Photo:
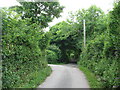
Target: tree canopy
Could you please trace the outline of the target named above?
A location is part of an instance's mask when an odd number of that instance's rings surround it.
[[[51,44],[56,44],[60,49],[62,53],[62,61],[65,62],[69,62],[70,56],[70,54],[71,50],[77,52],[75,54],[79,55],[78,56],[78,57],[75,58],[78,59],[80,52],[79,43],[78,44],[80,36],[78,30],[73,29],[72,27],[73,26],[68,23],[64,21],[62,22],[61,22],[52,27],[51,26],[50,32],[52,33]]]
[[[62,12],[64,7],[62,6],[60,6],[59,2],[29,2],[23,1],[25,2],[19,2],[20,4],[20,6],[14,6],[10,8],[15,8],[15,11],[23,16],[20,17],[23,19],[27,18],[31,18],[31,23],[35,23],[39,24],[42,28],[47,27],[49,22],[50,22],[55,18],[56,18],[60,17],[60,13]]]

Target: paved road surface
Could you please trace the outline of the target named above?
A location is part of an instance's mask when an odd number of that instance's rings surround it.
[[[53,71],[51,75],[46,79],[44,83],[43,83],[37,88],[89,88],[88,82],[87,81],[83,73],[78,69],[76,65],[72,64],[60,65],[54,65],[50,64],[49,67],[50,65]]]

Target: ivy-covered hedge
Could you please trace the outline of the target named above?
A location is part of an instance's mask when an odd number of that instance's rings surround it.
[[[105,46],[106,42],[105,37],[107,36],[103,35],[100,35],[98,39],[98,37],[96,38],[94,39],[96,40],[91,40],[87,45],[86,50],[84,50],[80,56],[79,66],[80,65],[81,65],[88,68],[90,70],[97,76],[99,81],[102,82],[103,86],[104,87],[111,88],[115,86],[119,86],[120,84],[119,79],[118,79],[120,75],[119,72],[119,60],[114,57],[115,56],[107,57],[106,54],[104,54],[106,50],[106,44]],[[106,51],[109,52],[109,49]],[[113,53],[112,51],[111,53]]]
[[[23,19],[25,20],[20,19],[20,15],[19,15],[12,11],[8,10],[1,10],[3,15],[2,20],[3,24],[2,25],[2,43],[3,47],[2,52],[2,72],[3,70],[2,76],[3,88],[8,88],[21,87],[19,86],[27,82],[30,83],[30,81],[28,77],[31,73],[38,72],[43,68],[45,68],[47,67],[47,63],[46,61],[42,59],[41,54],[41,50],[39,46],[39,44],[43,44],[39,41],[42,37],[41,38],[42,34],[41,36],[40,28],[36,28],[39,27],[35,24],[30,24],[29,21],[31,19]]]
[[[87,41],[87,46],[82,51],[82,55],[81,53],[80,58],[79,65],[81,65],[88,68],[90,70],[97,76],[99,81],[102,82],[103,86],[103,87],[107,88],[120,87],[120,74],[119,69],[120,71],[120,64],[119,66],[120,60],[120,37],[119,39],[120,33],[120,2],[118,2],[117,4],[116,2],[114,9],[113,7],[113,11],[110,11],[108,19],[108,29],[106,29],[103,33],[99,35],[96,32],[96,37],[94,39]]]

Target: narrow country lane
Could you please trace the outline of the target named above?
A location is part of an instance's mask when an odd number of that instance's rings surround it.
[[[51,75],[46,79],[44,83],[43,83],[37,88],[89,88],[89,86],[85,76],[84,75],[77,67],[77,65],[72,64],[60,65],[56,65],[50,64],[49,66],[51,67],[53,71]]]

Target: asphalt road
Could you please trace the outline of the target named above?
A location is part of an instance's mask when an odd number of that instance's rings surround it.
[[[48,77],[47,78],[38,88],[89,88],[89,86],[85,76],[84,75],[77,67],[77,66],[73,64],[59,65],[54,65],[50,64],[49,67],[50,65],[53,71],[52,74]]]

